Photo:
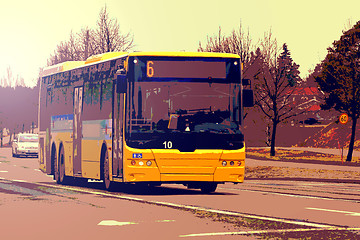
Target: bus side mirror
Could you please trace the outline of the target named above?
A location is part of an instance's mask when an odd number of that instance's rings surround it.
[[[242,85],[245,86],[251,86],[251,80],[249,79],[242,79]]]
[[[116,88],[116,92],[119,93],[126,93],[127,91],[127,79],[126,75],[122,74],[118,74],[120,75],[117,75],[116,86],[117,84]]]
[[[251,89],[243,89],[243,107],[253,107],[254,105],[254,97],[253,90]]]

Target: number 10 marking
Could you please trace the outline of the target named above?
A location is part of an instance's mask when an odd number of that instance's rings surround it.
[[[172,142],[170,141],[164,141],[163,144],[165,149],[171,149],[173,146]]]

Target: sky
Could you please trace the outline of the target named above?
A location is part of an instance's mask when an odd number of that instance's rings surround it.
[[[14,76],[22,77],[28,87],[36,84],[40,68],[46,66],[47,60],[61,41],[68,40],[71,31],[76,33],[85,27],[95,28],[100,10],[106,5],[110,17],[119,21],[121,33],[131,32],[134,37],[135,51],[197,51],[200,42],[205,45],[207,37],[217,35],[220,26],[224,35],[229,35],[233,29],[238,29],[241,23],[244,30],[249,31],[253,44],[256,45],[266,32],[271,30],[279,45],[286,43],[295,62],[300,65],[300,77],[306,77],[313,68],[324,59],[327,53],[327,49],[334,41],[339,39],[349,19],[354,24],[360,20],[360,1],[308,0],[297,1],[289,0],[189,0],[174,1],[162,0],[63,0],[59,1],[45,0],[14,0],[10,1],[1,1],[0,16],[0,78],[6,76],[6,69],[10,67]]]

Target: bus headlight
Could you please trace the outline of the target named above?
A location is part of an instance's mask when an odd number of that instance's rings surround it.
[[[226,160],[225,162],[224,160],[222,163],[222,167],[223,165],[225,167],[227,164]]]
[[[151,166],[152,164],[152,163],[149,159],[146,163],[147,166]]]

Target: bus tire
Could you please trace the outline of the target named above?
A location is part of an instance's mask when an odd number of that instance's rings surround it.
[[[107,147],[103,147],[102,156],[102,161],[101,161],[103,164],[102,171],[103,169],[102,177],[103,175],[104,188],[108,191],[112,191],[114,183],[111,182],[110,178],[109,161],[108,152],[106,148]]]
[[[53,144],[51,152],[51,160],[52,170],[51,170],[53,174],[53,179],[58,183],[60,183],[59,174],[59,170],[58,172],[59,167],[57,159],[57,155],[55,146]]]
[[[65,160],[64,147],[62,146],[61,145],[59,153],[58,166],[58,173],[59,177],[57,178],[60,180],[56,181],[61,184],[66,184],[67,176],[66,178],[65,171]]]
[[[215,192],[218,184],[214,182],[208,182],[201,184],[201,188],[200,186],[201,192],[206,193],[208,193]]]

